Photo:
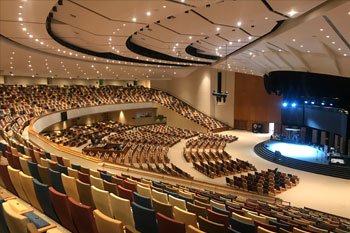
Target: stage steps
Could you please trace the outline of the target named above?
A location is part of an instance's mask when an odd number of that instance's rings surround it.
[[[282,165],[288,167],[313,173],[329,176],[346,179],[350,179],[350,167],[341,166],[333,165],[327,165],[314,163],[283,156],[277,158],[274,153],[266,148],[264,142],[257,144],[254,148],[254,152],[259,156],[271,162]]]

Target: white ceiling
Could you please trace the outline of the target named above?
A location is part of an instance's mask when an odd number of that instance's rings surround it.
[[[134,53],[126,47],[126,40],[132,35],[132,42],[139,45],[158,52],[192,61],[204,61],[213,62],[213,66],[218,68],[261,75],[274,70],[294,70],[324,73],[350,77],[350,26],[350,1],[344,0],[270,0],[266,1],[275,12],[269,10],[264,4],[262,0],[210,1],[189,0],[177,1],[155,0],[151,1],[133,0],[116,0],[112,1],[90,0],[63,0],[63,5],[57,5],[57,0],[0,0],[0,30],[2,37],[0,41],[1,56],[0,69],[2,75],[10,75],[75,78],[130,79],[160,79],[186,77],[199,65],[194,64],[187,68],[171,66],[182,63],[157,60]],[[51,38],[46,29],[46,18],[54,5],[58,9],[53,15],[52,31],[65,41],[80,47],[98,52],[107,52],[140,60],[160,62],[168,65],[164,66],[120,62],[92,56],[74,51],[64,47]],[[218,62],[192,56],[186,53],[185,48],[191,44],[205,54],[223,56]],[[286,20],[277,30],[264,37],[263,35],[270,32],[279,20]],[[288,16],[291,10],[297,12],[294,16]]]

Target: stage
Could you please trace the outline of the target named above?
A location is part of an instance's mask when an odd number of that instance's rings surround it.
[[[330,163],[329,162],[327,158],[327,154],[315,147],[307,145],[290,143],[283,142],[281,141],[269,140],[264,143],[266,148],[272,152],[279,151],[283,157],[284,156],[305,161],[315,163],[328,165]]]

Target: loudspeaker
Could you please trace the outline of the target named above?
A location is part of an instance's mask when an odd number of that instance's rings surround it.
[[[61,120],[62,122],[67,120],[67,112],[65,111],[63,112],[61,112]]]
[[[221,93],[222,81],[222,72],[218,72],[217,83],[217,92],[220,93]]]
[[[255,133],[262,133],[263,131],[263,125],[260,123],[252,123],[252,132]]]

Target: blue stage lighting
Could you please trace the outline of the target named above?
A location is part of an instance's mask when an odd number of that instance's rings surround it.
[[[322,102],[321,105],[324,106],[325,104],[325,102]]]
[[[304,101],[305,104],[308,104],[308,101]]]
[[[316,102],[312,101],[311,104],[314,105],[315,103]]]
[[[287,107],[288,105],[287,101],[286,103],[285,101],[282,105],[283,107]]]
[[[333,104],[331,103],[328,105],[333,106]]]
[[[317,149],[314,148],[310,146],[297,144],[281,143],[275,143],[270,145],[270,149],[274,152],[276,151],[280,151],[283,156],[291,157],[294,158],[299,159],[316,158],[317,154]]]
[[[292,107],[294,108],[298,105],[296,103],[292,103]]]

